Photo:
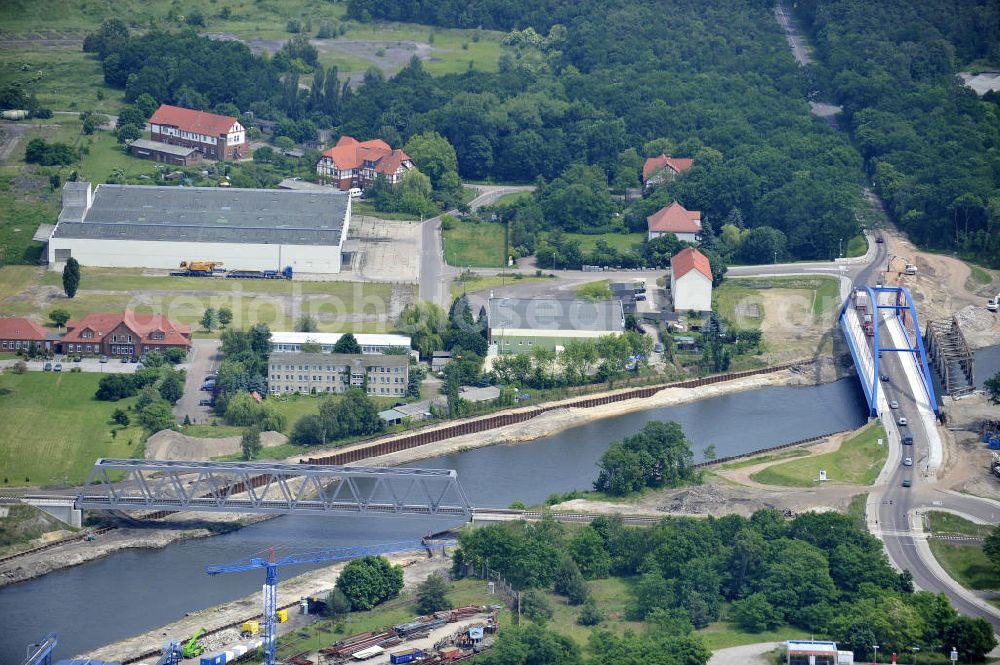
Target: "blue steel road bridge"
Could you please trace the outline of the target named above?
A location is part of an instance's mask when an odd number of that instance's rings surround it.
[[[908,288],[900,286],[856,287],[842,306],[839,317],[839,324],[847,342],[866,397],[871,418],[880,416],[879,400],[881,384],[883,353],[898,353],[903,364],[909,363],[915,369],[925,397],[934,414],[938,416],[938,406],[915,309]]]

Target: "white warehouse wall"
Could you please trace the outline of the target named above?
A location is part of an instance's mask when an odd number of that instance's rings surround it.
[[[181,261],[221,261],[226,269],[279,270],[290,265],[295,273],[339,273],[341,269],[341,246],[327,246],[156,241],[63,238],[51,237],[48,246],[48,260],[50,270],[62,270],[62,265],[55,262],[55,249],[70,249],[72,257],[84,266],[146,268],[172,270],[178,269]]]
[[[711,311],[711,303],[712,287],[711,280],[697,270],[691,270],[680,278],[672,281],[672,294],[674,301],[674,312],[691,310],[698,311]]]

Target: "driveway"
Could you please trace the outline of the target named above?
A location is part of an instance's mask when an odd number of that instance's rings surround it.
[[[213,339],[197,339],[193,341],[189,360],[186,366],[187,372],[183,395],[174,407],[174,414],[179,422],[183,422],[186,416],[194,423],[206,423],[211,416],[211,408],[206,406],[199,406],[199,400],[211,397],[210,393],[200,390],[206,375],[216,373],[222,358],[220,341]]]

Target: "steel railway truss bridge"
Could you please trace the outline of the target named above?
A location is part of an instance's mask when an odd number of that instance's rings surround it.
[[[74,504],[76,509],[227,512],[231,513],[348,515],[365,514],[459,517],[471,518],[472,508],[454,470],[341,466],[255,462],[162,461],[122,459],[98,459]]]

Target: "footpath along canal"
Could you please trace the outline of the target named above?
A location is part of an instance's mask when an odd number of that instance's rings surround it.
[[[17,663],[24,657],[24,646],[54,630],[61,636],[57,657],[68,657],[170,623],[186,613],[220,604],[253,592],[263,582],[260,575],[248,574],[207,577],[205,566],[232,561],[276,545],[288,551],[387,542],[419,537],[450,525],[439,519],[285,516],[212,538],[179,541],[157,550],[126,550],[96,561],[0,589],[0,616],[4,616],[4,637],[0,642],[0,663]],[[526,443],[494,446],[422,460],[410,466],[455,468],[474,506],[505,507],[517,500],[530,504],[542,502],[550,493],[589,489],[596,474],[595,462],[612,441],[637,432],[648,420],[674,420],[680,423],[694,447],[697,461],[705,447],[714,444],[718,457],[729,456],[827,433],[855,428],[866,422],[864,400],[855,377],[817,386],[761,388],[664,408],[649,409],[601,419]],[[306,572],[308,566],[288,573]]]

